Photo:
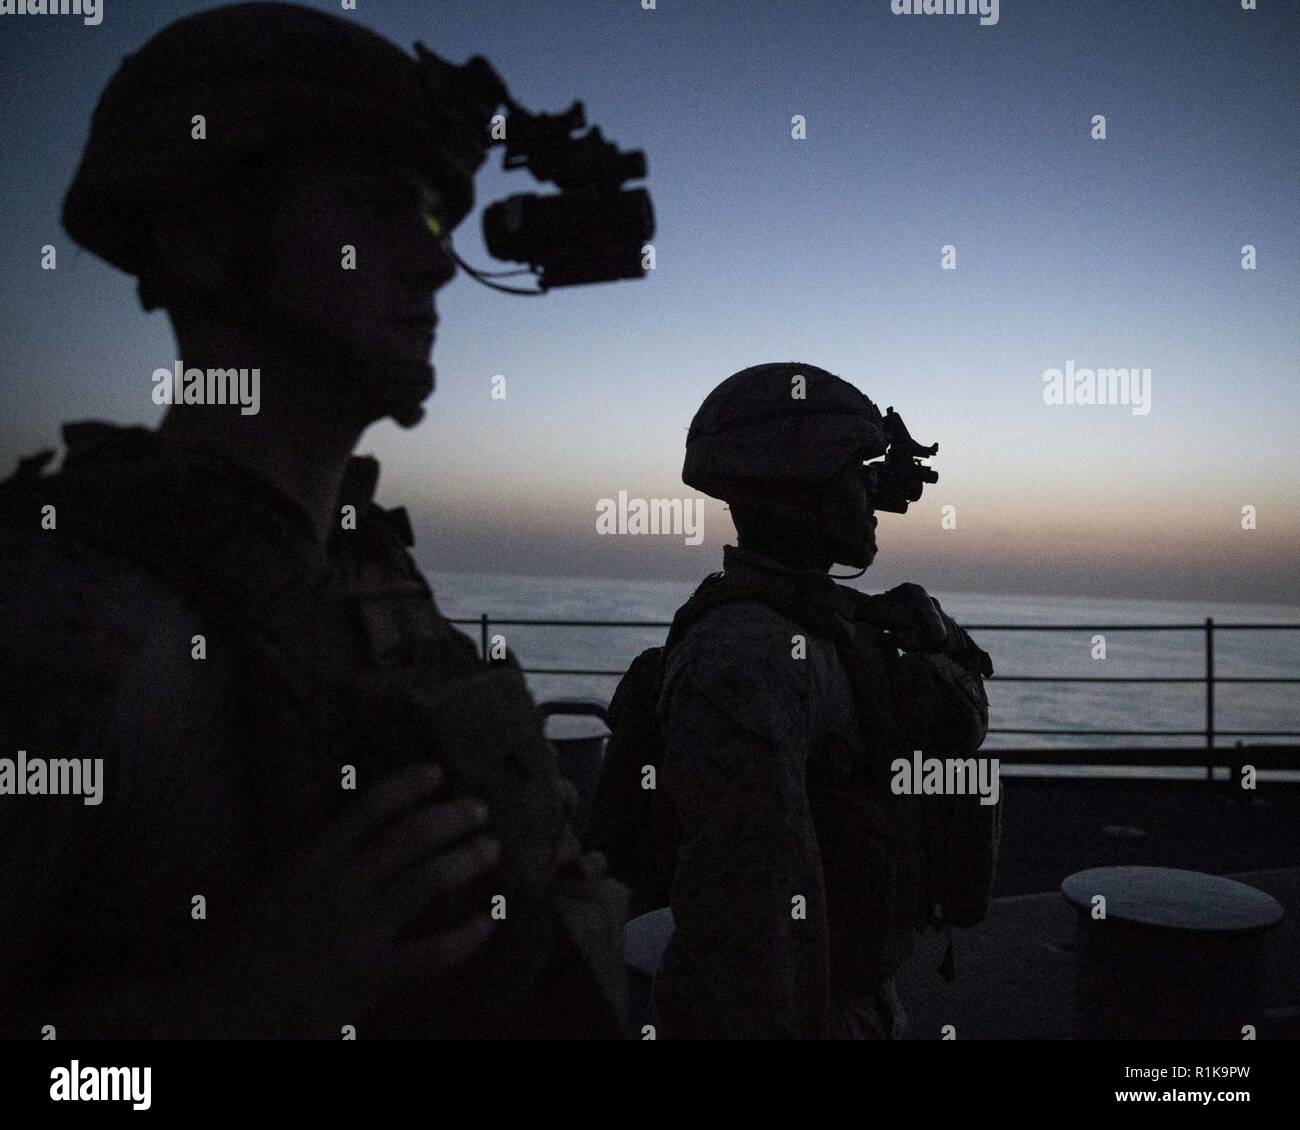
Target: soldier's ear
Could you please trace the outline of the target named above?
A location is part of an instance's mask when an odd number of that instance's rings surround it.
[[[239,211],[229,202],[214,195],[198,206],[167,210],[155,218],[152,228],[152,251],[157,274],[190,287],[213,290],[229,285],[237,240],[244,226]]]

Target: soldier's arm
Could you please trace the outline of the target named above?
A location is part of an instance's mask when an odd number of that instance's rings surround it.
[[[661,710],[664,736],[663,785],[681,823],[682,836],[671,900],[676,932],[655,989],[658,1018],[667,1038],[803,1038],[822,1034],[827,998],[828,970],[821,861],[804,785],[808,725],[806,661],[792,658],[787,625],[766,610],[746,612],[734,606],[704,625],[712,629],[704,638],[687,639],[670,658]]]
[[[894,670],[895,695],[898,721],[909,748],[948,755],[967,755],[977,752],[986,737],[989,707],[982,678],[947,656],[913,653],[902,656]]]
[[[94,585],[77,577],[68,554],[31,538],[7,534],[0,542],[0,620],[7,628],[0,638],[0,756],[17,763],[20,751],[33,761],[56,758],[103,759],[99,804],[86,804],[80,795],[0,795],[0,1036],[39,1039],[43,1025],[60,1026],[41,984],[59,914],[59,904],[102,842],[118,796],[116,773],[119,761],[105,736],[112,707],[110,690],[118,662],[116,643],[100,612]]]
[[[65,539],[11,532],[0,536],[0,620],[7,628],[0,638],[0,756],[15,762],[21,750],[31,762],[71,759],[102,766],[94,795],[0,795],[0,1036],[38,1040],[49,1025],[58,1037],[219,1034],[198,1031],[204,1003],[217,994],[202,990],[190,975],[135,982],[118,989],[68,995],[52,955],[69,961],[62,933],[83,908],[86,885],[116,859],[124,843],[145,834],[137,821],[150,807],[142,801],[140,763],[166,719],[155,716],[156,706],[122,690],[127,677],[156,681],[163,675],[140,666],[141,636],[176,612],[151,600],[154,590],[134,569]],[[189,635],[177,633],[187,649]]]

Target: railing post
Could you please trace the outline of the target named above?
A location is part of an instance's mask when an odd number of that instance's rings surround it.
[[[485,664],[489,659],[489,619],[487,613],[482,613],[480,619],[481,656]]]
[[[1214,666],[1214,622],[1212,617],[1207,617],[1205,621],[1206,692],[1206,739],[1207,753],[1206,780],[1213,780],[1215,711],[1214,686],[1215,673]]]

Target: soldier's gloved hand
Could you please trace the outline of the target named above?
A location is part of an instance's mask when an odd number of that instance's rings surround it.
[[[483,949],[494,927],[487,913],[476,914],[437,933],[399,941],[398,934],[432,906],[493,869],[501,852],[497,841],[481,832],[487,820],[487,807],[473,799],[436,800],[444,775],[437,766],[421,765],[398,772],[352,800],[319,840],[285,861],[250,899],[222,941],[218,967],[224,982],[213,987],[237,1027],[300,1034],[306,1028],[337,1036],[342,1024],[362,1024],[370,1006],[407,988],[436,981]]]
[[[939,602],[921,586],[913,583],[904,583],[886,592],[881,599],[892,603],[894,609],[902,614],[898,627],[889,628],[893,641],[904,651],[947,655],[974,673],[987,677],[993,674],[991,659],[956,622],[944,612]]]
[[[904,583],[887,591],[880,599],[883,603],[888,602],[891,614],[897,617],[887,626],[896,645],[906,652],[947,653],[960,631],[955,622],[943,612],[939,603],[930,596],[922,586],[914,583]]]

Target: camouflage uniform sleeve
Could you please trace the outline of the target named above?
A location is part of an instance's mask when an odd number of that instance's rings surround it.
[[[94,795],[0,795],[0,1030],[34,1039],[65,991],[52,954],[66,954],[69,918],[99,912],[86,904],[87,893],[134,860],[155,862],[138,880],[146,885],[184,850],[174,836],[176,822],[156,817],[189,788],[203,789],[208,776],[202,741],[186,724],[194,686],[171,677],[157,660],[179,651],[186,658],[173,666],[185,675],[208,667],[188,660],[191,619],[182,602],[136,568],[63,538],[6,532],[0,538],[0,696],[0,757],[15,763],[21,750],[29,760],[84,759],[102,765]]]
[[[15,762],[21,750],[31,759],[105,757],[101,744],[113,671],[111,642],[90,628],[104,625],[91,587],[63,583],[64,555],[27,536],[7,534],[0,541],[0,621],[7,625],[0,642],[0,756]],[[95,844],[106,814],[104,806],[84,804],[81,796],[22,796],[7,792],[0,796],[0,972],[0,1028],[5,1036],[37,1037],[37,1030],[27,1030],[24,1004],[16,997],[32,971],[40,968],[54,905]]]
[[[822,866],[804,782],[808,751],[810,678],[807,661],[793,658],[791,636],[797,629],[777,614],[757,604],[727,605],[696,625],[669,657],[660,709],[664,738],[661,784],[679,819],[682,834],[671,900],[676,929],[655,982],[656,1019],[665,1038],[809,1038],[823,1034],[829,989]]]

